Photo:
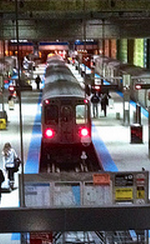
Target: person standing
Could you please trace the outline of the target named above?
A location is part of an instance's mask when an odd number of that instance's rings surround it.
[[[104,110],[104,114],[106,118],[107,112],[108,99],[108,95],[106,93],[102,95],[101,100],[101,110]]]
[[[35,80],[36,86],[37,84],[37,88],[39,91],[40,87],[41,79],[39,75],[38,75]]]
[[[8,174],[8,178],[10,187],[13,189],[14,185],[14,172],[16,172],[15,165],[15,160],[17,157],[17,155],[15,151],[12,147],[10,143],[8,141],[4,146],[2,151],[3,161],[3,168]]]
[[[93,105],[93,116],[94,118],[98,117],[98,104],[100,101],[100,100],[99,96],[95,93],[94,94],[91,98],[91,101]]]

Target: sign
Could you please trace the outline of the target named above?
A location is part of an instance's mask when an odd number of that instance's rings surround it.
[[[30,244],[51,244],[53,239],[52,236],[52,232],[47,233],[45,232],[31,232],[30,235]]]
[[[115,177],[115,186],[133,186],[133,174],[129,173],[119,173],[121,174],[116,174]]]
[[[79,182],[75,183],[69,182],[57,182],[54,184],[53,195],[53,202],[55,206],[80,206],[81,204],[80,188],[80,184]]]
[[[145,185],[146,179],[145,180],[145,175],[142,173],[140,173],[136,175],[136,184],[139,186],[143,185],[141,186]]]
[[[147,171],[125,172],[120,172],[83,172],[82,179],[79,173],[69,175],[63,173],[59,174],[55,173],[51,175],[51,177],[47,174],[25,174],[25,201],[27,207],[63,207],[64,205],[65,208],[85,206],[103,206],[111,204],[123,204],[121,203],[130,204],[144,204],[148,202],[148,197],[149,187],[148,180],[149,172]]]
[[[148,83],[136,83],[135,86],[136,91],[137,90],[146,89],[146,90],[150,89],[150,84]]]
[[[94,174],[93,177],[93,183],[96,185],[110,185],[110,174]]]
[[[131,188],[116,188],[115,191],[115,198],[116,200],[125,201],[133,200],[133,189]]]
[[[81,205],[90,206],[97,206],[109,204],[112,204],[112,188],[110,183],[110,185],[106,185],[102,184],[102,185],[97,184],[97,185],[91,183],[93,182],[85,182],[84,191],[83,200],[83,204]]]
[[[50,206],[50,184],[49,182],[45,183],[47,182],[27,182],[29,183],[25,183],[25,199],[26,205],[27,207],[34,206],[32,207],[43,206]]]
[[[145,199],[145,188],[142,186],[138,186],[137,189],[137,194],[136,198],[139,199]]]

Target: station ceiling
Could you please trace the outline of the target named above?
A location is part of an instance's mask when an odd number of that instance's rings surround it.
[[[28,39],[37,41],[46,40],[52,41],[57,39],[65,41],[73,41],[76,39],[100,39],[143,38],[150,38],[150,33],[149,29],[150,23],[150,0],[137,0],[135,1],[127,0],[53,0],[0,0],[0,39],[5,40],[16,39],[16,18],[18,22],[19,36],[20,39]]]

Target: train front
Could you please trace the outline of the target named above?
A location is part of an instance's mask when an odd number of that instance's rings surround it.
[[[42,105],[42,137],[43,143],[67,145],[74,144],[80,144],[87,145],[91,143],[91,130],[90,109],[89,104],[87,100],[82,98],[72,97],[56,97],[54,98],[44,99]]]

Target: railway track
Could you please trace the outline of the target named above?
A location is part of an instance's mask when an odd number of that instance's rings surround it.
[[[92,144],[88,147],[75,146],[67,148],[66,147],[59,149],[61,148],[56,148],[56,146],[52,149],[54,153],[58,154],[58,160],[57,162],[53,160],[49,153],[49,147],[45,148],[45,146],[41,146],[40,167],[40,173],[44,172],[46,173],[50,173],[71,172],[78,172],[76,173],[83,172],[96,172],[102,170],[103,170],[101,163],[97,156],[95,149],[92,143],[90,143]],[[70,155],[69,153],[66,157],[63,155],[67,154],[67,150],[69,152],[70,149]]]

